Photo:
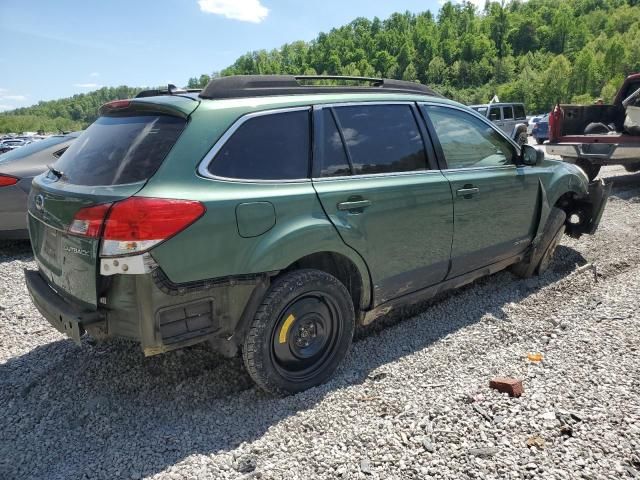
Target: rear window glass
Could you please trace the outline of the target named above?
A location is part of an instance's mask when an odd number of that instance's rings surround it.
[[[514,108],[515,118],[519,119],[523,119],[526,118],[524,106],[522,105],[514,105]]]
[[[508,119],[512,119],[514,118],[513,113],[513,109],[510,105],[509,107],[503,107],[503,119],[507,120]]]
[[[146,180],[155,173],[179,137],[186,123],[185,119],[169,116],[148,116],[111,117],[100,117],[74,142],[55,164],[55,168],[63,173],[63,180],[71,184],[92,186],[128,184]]]
[[[235,179],[258,180],[290,180],[308,178],[310,158],[310,114],[308,110],[265,114],[255,117],[244,122],[222,147],[209,166],[209,172],[216,176]]]
[[[338,107],[334,110],[352,161],[354,174],[368,174],[422,170],[426,169],[426,158],[424,146],[417,122],[409,105],[375,105],[367,106]]]

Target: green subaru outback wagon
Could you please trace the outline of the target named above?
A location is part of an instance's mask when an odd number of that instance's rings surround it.
[[[571,164],[547,160],[529,145],[521,148],[481,115],[418,84],[377,79],[266,76],[214,78],[200,93],[175,89],[144,92],[134,99],[104,104],[98,118],[51,168],[34,180],[29,199],[29,228],[38,271],[25,271],[28,288],[39,311],[56,328],[78,342],[85,331],[98,338],[117,337],[138,341],[146,355],[155,355],[206,341],[227,357],[242,353],[248,372],[260,387],[280,395],[300,391],[327,381],[346,355],[356,326],[368,323],[397,306],[415,303],[508,267],[519,276],[539,274],[547,268],[563,233],[575,236],[596,231],[609,189],[603,182],[589,184],[583,171]]]

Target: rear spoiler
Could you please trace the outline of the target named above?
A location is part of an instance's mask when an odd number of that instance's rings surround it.
[[[186,119],[193,111],[197,105],[193,105],[192,101],[198,102],[197,99],[182,97],[178,97],[182,101],[157,101],[159,102],[150,101],[145,98],[140,98],[112,101],[102,105],[98,111],[99,116],[107,116],[112,117],[138,115],[151,115],[155,114],[175,116]]]

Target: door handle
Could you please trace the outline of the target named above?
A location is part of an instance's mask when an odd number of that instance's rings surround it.
[[[470,199],[475,195],[479,194],[480,190],[478,187],[474,187],[470,185],[465,185],[465,187],[456,191],[458,197],[462,197],[466,199]]]
[[[368,200],[352,200],[354,201],[349,201],[338,203],[337,206],[338,210],[343,211],[353,211],[362,210],[370,206],[371,202]]]

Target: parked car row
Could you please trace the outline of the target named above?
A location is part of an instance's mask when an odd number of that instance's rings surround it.
[[[203,342],[229,357],[241,351],[247,371],[261,388],[280,394],[298,392],[328,380],[349,351],[356,324],[365,325],[396,307],[422,301],[508,267],[522,278],[545,272],[564,233],[575,237],[596,232],[611,186],[589,180],[577,166],[545,159],[544,153],[526,144],[526,116],[522,104],[494,104],[472,109],[446,99],[424,85],[376,78],[367,86],[309,85],[310,77],[250,76],[214,78],[200,93],[174,89],[103,105],[97,120],[75,140],[67,138],[38,153],[40,171],[69,142],[68,150],[32,183],[28,199],[29,230],[37,269],[25,272],[28,289],[37,308],[51,325],[79,343],[83,332],[136,340],[146,355],[159,354]],[[32,173],[22,174],[13,166],[2,177],[24,199]]]
[[[549,115],[547,114],[539,118],[538,122],[534,124],[531,135],[536,140],[537,144],[541,145],[549,139]]]

